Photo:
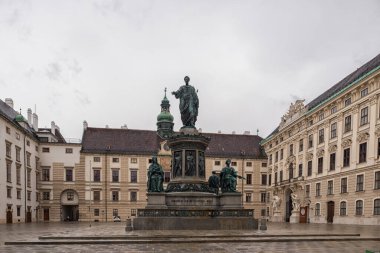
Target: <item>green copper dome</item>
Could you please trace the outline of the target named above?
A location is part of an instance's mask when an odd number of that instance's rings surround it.
[[[20,114],[18,114],[17,116],[16,114],[15,121],[18,122],[26,122],[25,118]]]
[[[173,122],[174,118],[171,114],[171,113],[166,111],[162,111],[157,117],[157,121],[159,122],[164,121],[168,121]]]

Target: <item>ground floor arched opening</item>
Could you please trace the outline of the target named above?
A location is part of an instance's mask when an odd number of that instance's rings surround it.
[[[285,209],[286,207],[285,214],[285,221],[288,222],[290,221],[290,217],[292,213],[293,207],[291,195],[292,191],[290,188],[288,188],[285,193]]]
[[[71,189],[67,189],[62,192],[61,197],[61,221],[78,221],[79,219],[79,199],[78,195],[76,191]]]

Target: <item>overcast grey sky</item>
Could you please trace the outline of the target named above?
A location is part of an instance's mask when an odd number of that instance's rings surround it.
[[[54,120],[66,138],[81,138],[83,120],[87,120],[90,127],[104,127],[107,123],[110,127],[117,128],[124,124],[133,129],[156,129],[156,117],[160,111],[160,104],[165,86],[171,92],[184,84],[183,77],[189,74],[193,86],[199,90],[200,105],[197,125],[205,132],[216,132],[220,130],[224,133],[251,131],[265,137],[278,125],[280,118],[295,99],[304,98],[308,102],[353,71],[380,53],[380,1],[344,1],[270,1],[210,0],[188,1],[183,0],[135,1],[113,0],[81,1],[76,0],[36,1],[0,0],[0,83],[1,99],[12,97],[17,111],[20,107],[25,117],[27,108],[37,106],[40,127],[50,126],[50,121]],[[181,125],[177,100],[168,94],[177,131]]]

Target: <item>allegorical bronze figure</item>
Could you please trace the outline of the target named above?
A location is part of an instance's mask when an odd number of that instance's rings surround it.
[[[155,157],[152,157],[152,163],[149,167],[148,174],[148,180],[147,184],[148,192],[162,192],[163,190],[164,173],[162,168],[161,165],[159,165],[157,161],[157,157],[153,156]]]
[[[190,78],[187,76],[185,76],[184,80],[186,84],[180,87],[178,91],[175,91],[171,93],[176,96],[175,97],[180,99],[180,103],[179,106],[181,115],[181,119],[184,127],[190,127],[195,128],[195,124],[198,115],[199,101],[197,94],[197,92],[193,86],[189,85]]]

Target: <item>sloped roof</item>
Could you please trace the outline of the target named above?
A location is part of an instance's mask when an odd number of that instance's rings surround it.
[[[32,137],[37,139],[38,138],[33,128],[32,128],[27,124],[26,128],[22,127],[19,123],[15,121],[15,118],[18,114],[18,112],[16,111],[5,103],[5,102],[0,99],[0,115],[1,115],[5,118],[11,123],[28,134]]]
[[[376,68],[380,66],[380,54],[377,55],[377,56],[350,74],[333,86],[313,100],[307,105],[309,111],[311,110],[327,99],[345,88],[351,84]]]
[[[319,105],[325,101],[330,98],[347,88],[352,84],[357,81],[374,71],[380,67],[380,54],[379,54],[368,62],[353,72],[337,83],[306,105],[308,112],[312,111],[314,109]],[[271,136],[275,134],[280,130],[278,126],[274,131],[265,138],[264,141],[268,140]]]
[[[159,137],[156,131],[146,130],[121,129],[101,128],[92,128],[88,127],[83,133],[82,144],[82,152],[87,153],[104,153],[108,152],[112,153],[129,154],[139,154],[150,155],[157,154],[160,147],[160,142],[164,140]],[[210,133],[204,133],[203,135],[211,138],[210,143],[205,153],[206,156],[223,157],[241,157],[243,151],[246,158],[266,158],[265,154],[259,143],[262,139],[261,137],[253,135],[212,134]]]

